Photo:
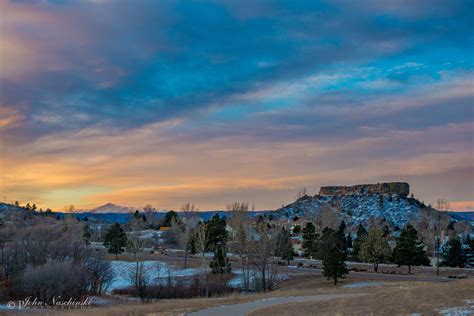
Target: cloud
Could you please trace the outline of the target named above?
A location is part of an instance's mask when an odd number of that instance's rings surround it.
[[[411,178],[419,187],[428,186],[425,176],[444,172],[448,175],[472,166],[472,85],[474,66],[470,53],[473,47],[471,2],[420,1],[416,3],[401,1],[365,4],[346,2],[227,1],[202,3],[105,1],[35,2],[2,1],[0,52],[2,71],[0,75],[1,192],[21,200],[38,200],[38,204],[60,207],[69,199],[82,206],[111,201],[132,205],[146,200],[172,209],[189,198],[198,201],[205,208],[217,208],[232,199],[254,200],[262,208],[276,207],[289,200],[298,186],[374,181],[384,177]],[[471,192],[464,190],[459,195],[451,186],[447,195],[460,200],[471,200]],[[419,189],[426,200],[435,198],[428,190]],[[465,186],[468,179],[460,176],[459,185]]]

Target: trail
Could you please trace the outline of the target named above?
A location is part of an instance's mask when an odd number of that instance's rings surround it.
[[[187,314],[189,316],[242,316],[259,309],[271,306],[289,303],[314,301],[312,302],[341,298],[345,298],[361,294],[325,294],[323,295],[301,296],[279,297],[258,300],[251,302],[234,304],[224,305],[195,311]]]

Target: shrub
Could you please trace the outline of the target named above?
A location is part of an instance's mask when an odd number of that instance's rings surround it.
[[[83,266],[65,262],[50,261],[43,265],[34,267],[30,266],[26,268],[16,285],[18,292],[25,296],[31,296],[36,298],[41,301],[51,303],[54,297],[64,299],[79,299],[87,286],[87,273]]]

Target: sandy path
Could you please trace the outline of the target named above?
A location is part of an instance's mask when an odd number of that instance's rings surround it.
[[[319,301],[340,298],[345,298],[359,294],[325,294],[323,295],[301,296],[279,297],[259,300],[251,302],[225,305],[209,308],[188,313],[189,316],[242,316],[258,309],[281,304],[297,302]]]

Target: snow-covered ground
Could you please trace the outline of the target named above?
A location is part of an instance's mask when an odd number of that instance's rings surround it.
[[[175,267],[171,266],[164,262],[156,261],[144,261],[143,263],[147,279],[153,282],[160,282],[160,280],[166,280],[170,276],[173,278],[191,276],[199,274],[202,270],[193,268],[185,269],[176,269]],[[114,272],[114,279],[108,290],[109,291],[116,289],[125,288],[131,286],[131,276],[136,266],[136,262],[119,261],[115,260],[110,263]]]
[[[472,300],[465,300],[466,305],[461,307],[454,307],[443,309],[438,311],[440,315],[449,316],[461,316],[474,315],[474,299]]]
[[[360,288],[371,287],[380,286],[384,284],[383,282],[354,282],[341,286],[344,288]]]
[[[242,270],[238,269],[239,270],[233,270],[234,276],[231,280],[228,281],[228,285],[231,287],[236,288],[243,287],[244,281],[243,274]],[[278,281],[283,281],[288,279],[290,277],[286,274],[279,273],[275,275],[275,280]],[[249,274],[250,282],[251,285],[254,281],[256,277],[259,278],[261,274],[257,273],[254,271],[250,271],[250,276]],[[266,275],[270,276],[269,273]]]

